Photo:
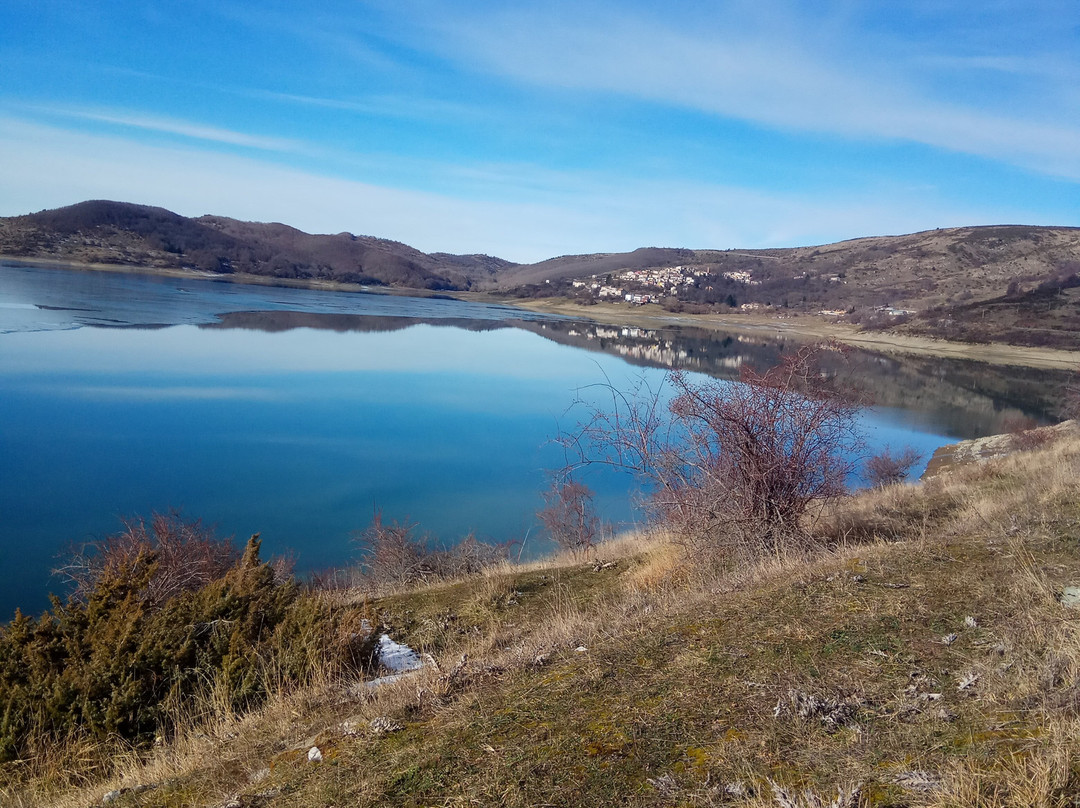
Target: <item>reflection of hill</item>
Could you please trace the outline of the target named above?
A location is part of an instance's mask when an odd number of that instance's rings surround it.
[[[724,379],[738,379],[743,365],[764,369],[779,363],[781,355],[800,345],[796,342],[693,328],[649,329],[556,319],[534,320],[492,320],[382,316],[284,311],[255,311],[221,314],[219,323],[201,328],[239,328],[275,332],[298,328],[326,329],[341,332],[388,332],[423,324],[484,331],[512,328],[527,330],[559,344],[618,356],[631,364],[646,367],[685,369]],[[839,355],[825,353],[822,364],[826,372],[851,373],[876,406],[912,411],[944,433],[968,438],[1001,432],[1004,417],[1021,413],[1042,421],[1056,420],[1070,372],[996,366],[971,361],[921,357],[896,358],[864,351],[851,351],[848,368]]]
[[[971,438],[1001,431],[1003,418],[1019,412],[1042,421],[1056,420],[1065,387],[1072,375],[1068,372],[997,366],[972,361],[920,357],[899,359],[865,351],[851,351],[853,378],[869,395],[875,406],[908,410],[925,414],[945,433]],[[744,364],[763,369],[775,365],[782,354],[796,347],[797,343],[687,328],[655,330],[565,321],[520,323],[516,325],[559,343],[620,356],[632,364],[693,370],[718,378],[737,379]],[[826,354],[822,363],[826,371],[844,372],[843,359]]]
[[[451,327],[474,331],[485,331],[511,327],[511,323],[499,321],[462,318],[430,318],[285,311],[244,311],[220,314],[218,323],[200,325],[199,328],[216,329],[242,329],[269,332],[281,332],[299,328],[330,330],[341,333],[350,332],[391,332],[422,324]]]

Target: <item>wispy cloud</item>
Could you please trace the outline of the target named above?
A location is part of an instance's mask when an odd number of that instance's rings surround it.
[[[110,198],[160,205],[186,215],[221,213],[249,220],[282,221],[312,232],[348,231],[397,239],[426,251],[484,252],[519,261],[532,261],[569,253],[626,250],[642,246],[734,247],[796,245],[885,232],[907,232],[931,227],[1001,221],[1002,212],[947,205],[918,190],[899,188],[842,196],[815,194],[772,194],[745,188],[678,182],[629,181],[621,177],[553,172],[521,165],[509,167],[508,185],[518,189],[516,196],[469,198],[409,190],[323,176],[247,157],[189,148],[156,146],[118,137],[75,132],[0,117],[0,151],[20,155],[20,160],[0,162],[0,214],[7,215],[93,198]],[[479,174],[488,183],[499,184],[500,166],[448,167],[444,170]]]
[[[467,116],[474,119],[485,114],[482,108],[457,102],[425,97],[396,95],[379,95],[355,98],[339,98],[314,96],[265,90],[236,88],[228,91],[254,98],[306,106],[353,112],[361,115],[398,118],[444,120],[459,116]]]
[[[618,94],[664,104],[679,106],[792,131],[824,133],[843,137],[901,140],[1002,161],[1075,180],[1080,178],[1080,130],[1074,110],[1047,108],[1019,116],[988,103],[977,107],[950,98],[940,87],[928,86],[911,64],[927,52],[905,55],[899,42],[887,43],[883,53],[868,52],[857,31],[842,30],[843,22],[810,19],[790,5],[764,3],[762,12],[746,14],[729,27],[722,20],[693,29],[617,6],[575,14],[525,7],[493,13],[434,18],[431,46],[474,68],[546,87]],[[1016,72],[1037,66],[1034,60],[977,56],[968,60],[971,66]],[[1057,66],[1062,92],[1067,89],[1071,65]]]
[[[35,111],[63,117],[104,123],[226,145],[276,152],[295,152],[301,150],[301,145],[294,140],[250,134],[193,122],[129,111],[52,106],[38,106]]]

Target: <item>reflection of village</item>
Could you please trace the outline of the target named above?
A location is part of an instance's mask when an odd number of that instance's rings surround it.
[[[863,351],[844,351],[831,347],[822,356],[822,371],[853,378],[875,406],[932,412],[934,428],[965,439],[999,431],[1003,418],[1020,413],[1045,422],[1071,376],[1066,372],[1030,370],[1012,367],[994,371],[975,361],[909,357],[901,359]],[[693,328],[654,329],[565,320],[522,322],[515,324],[559,343],[619,356],[632,364],[699,372],[723,379],[738,379],[744,366],[762,370],[777,365],[783,354],[792,351],[792,343],[751,334],[720,334]]]
[[[705,338],[698,340],[682,335],[677,339],[669,332],[631,326],[611,326],[575,323],[568,327],[563,325],[539,324],[541,331],[558,332],[568,342],[586,347],[591,343],[599,350],[620,356],[634,363],[671,368],[691,369],[721,375],[734,375],[723,371],[737,371],[745,364],[753,361],[751,354],[745,350],[740,352],[739,348],[757,347],[760,351],[761,341],[744,335],[734,336],[722,343]]]

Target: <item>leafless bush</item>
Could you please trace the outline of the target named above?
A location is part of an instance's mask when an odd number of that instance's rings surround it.
[[[1012,436],[1012,444],[1017,450],[1025,451],[1038,448],[1052,441],[1056,435],[1050,430],[1040,429],[1037,421],[1032,418],[1021,415],[1014,415],[1006,418],[1002,421],[1002,428]]]
[[[551,487],[544,495],[545,507],[538,512],[537,516],[547,529],[552,539],[560,548],[570,551],[576,555],[587,551],[594,545],[599,529],[599,521],[592,511],[591,504],[593,493],[587,486],[572,480],[554,481]]]
[[[457,578],[481,573],[486,569],[507,560],[511,549],[517,542],[488,543],[478,539],[474,533],[470,533],[461,541],[449,548],[440,551],[435,554],[436,567],[442,577]]]
[[[1077,368],[1074,372],[1072,380],[1066,387],[1064,405],[1062,409],[1062,414],[1065,419],[1075,419],[1080,420],[1080,368]]]
[[[872,486],[879,487],[900,483],[907,478],[912,468],[922,459],[922,455],[913,448],[909,446],[897,455],[892,454],[890,447],[886,446],[880,453],[869,458],[864,465],[867,482]]]
[[[141,598],[150,605],[158,605],[183,592],[197,589],[224,575],[240,557],[230,538],[218,539],[212,527],[204,526],[201,520],[187,521],[176,510],[165,514],[154,513],[148,523],[140,517],[124,520],[124,531],[90,543],[73,552],[54,573],[71,584],[71,596],[77,600],[85,600],[101,581],[108,578],[131,578],[140,566],[148,562],[154,567],[140,594]]]
[[[580,462],[599,462],[638,472],[644,477],[656,516],[699,551],[714,550],[748,556],[778,553],[811,539],[800,523],[809,506],[836,498],[845,492],[845,479],[854,467],[853,454],[861,446],[856,423],[858,397],[819,370],[820,347],[805,347],[763,374],[744,367],[740,383],[711,380],[699,382],[676,370],[667,377],[675,394],[665,407],[660,393],[641,388],[624,394],[608,385],[612,403],[607,409],[595,408],[589,421],[563,444],[579,452]]]
[[[366,576],[378,582],[409,584],[430,580],[436,576],[436,571],[431,561],[426,539],[414,536],[415,523],[393,521],[389,523],[385,522],[380,511],[376,511],[370,525],[355,538],[362,546],[361,567]]]
[[[361,570],[364,579],[369,583],[404,585],[463,577],[481,572],[486,568],[506,560],[514,542],[491,544],[479,540],[474,534],[470,534],[461,541],[448,548],[437,546],[435,540],[428,534],[417,534],[418,525],[410,522],[384,521],[380,512],[376,512],[370,525],[355,537],[362,549]],[[324,574],[321,579],[330,582],[330,576]]]

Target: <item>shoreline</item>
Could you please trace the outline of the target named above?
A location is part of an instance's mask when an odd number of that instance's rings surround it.
[[[12,263],[77,271],[89,271],[202,280],[247,285],[292,288],[312,290],[425,298],[436,297],[455,297],[460,293],[453,292],[368,285],[339,281],[311,279],[282,278],[244,273],[219,273],[201,270],[167,267],[151,267],[95,262],[84,262],[61,259],[18,256],[0,254],[0,261]]]
[[[737,332],[777,338],[790,338],[807,341],[834,340],[854,347],[881,353],[970,360],[996,365],[1017,366],[1049,370],[1072,370],[1080,368],[1080,351],[1010,345],[1002,343],[962,343],[917,336],[863,331],[852,325],[827,321],[811,314],[794,314],[784,319],[757,314],[718,315],[682,314],[668,312],[653,304],[629,308],[622,304],[598,304],[589,306],[558,299],[521,299],[485,292],[439,291],[365,285],[331,280],[281,278],[243,273],[217,273],[199,270],[76,261],[52,258],[0,255],[0,261],[79,271],[95,271],[202,280],[250,285],[421,298],[440,297],[472,302],[502,305],[527,311],[557,315],[606,324],[655,328],[695,327],[718,332]]]
[[[862,331],[851,325],[826,321],[813,315],[795,314],[783,319],[756,314],[720,315],[677,314],[649,304],[631,310],[616,304],[599,304],[592,306],[550,299],[514,302],[500,301],[526,310],[562,315],[604,323],[656,328],[691,326],[719,332],[738,332],[804,340],[833,340],[857,348],[889,354],[916,355],[984,362],[988,364],[1026,367],[1048,370],[1080,370],[1080,351],[1010,345],[1002,343],[961,343],[916,336]]]

